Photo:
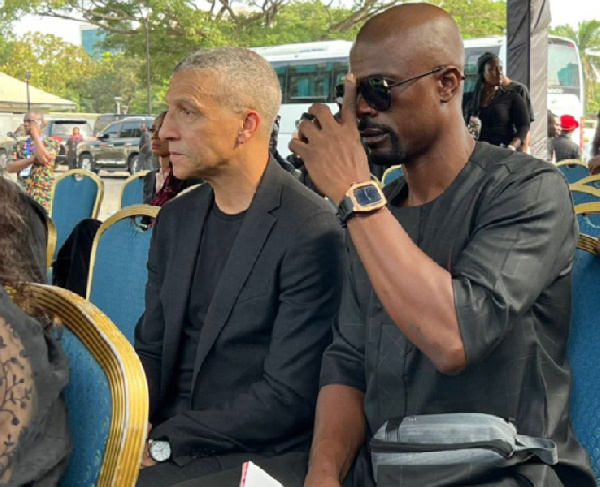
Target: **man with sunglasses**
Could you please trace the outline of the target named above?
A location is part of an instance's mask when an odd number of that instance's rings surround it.
[[[351,74],[347,76],[341,119],[339,124],[325,105],[313,105],[308,111],[315,118],[302,122],[289,148],[303,159],[314,182],[339,207],[338,216],[348,231],[348,259],[343,299],[332,343],[324,355],[310,465],[305,487],[388,486],[595,486],[585,453],[576,440],[568,421],[570,372],[565,356],[569,325],[571,270],[578,232],[565,179],[552,165],[517,152],[473,141],[462,120],[464,51],[458,27],[446,12],[431,5],[414,3],[394,7],[370,19],[359,32],[350,56]],[[427,414],[482,413],[512,420],[519,433],[556,442],[557,463],[521,460],[509,469],[459,463],[450,478],[440,466],[411,469],[389,468],[374,479],[366,446],[372,435],[388,421]],[[384,189],[369,181],[368,161],[403,165],[405,176]]]

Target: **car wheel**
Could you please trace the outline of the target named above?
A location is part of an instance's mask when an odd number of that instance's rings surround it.
[[[87,171],[93,171],[93,159],[90,154],[82,154],[80,157],[80,162],[79,167]]]
[[[140,171],[141,169],[139,166],[139,154],[135,154],[130,157],[128,166],[128,170],[131,175],[132,175]]]

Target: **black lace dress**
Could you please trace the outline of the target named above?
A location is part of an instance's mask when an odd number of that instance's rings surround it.
[[[4,288],[0,287],[0,486],[55,486],[64,472],[71,446],[67,426],[66,410],[62,392],[68,382],[69,372],[66,356],[59,346],[38,321],[26,314],[11,301]]]

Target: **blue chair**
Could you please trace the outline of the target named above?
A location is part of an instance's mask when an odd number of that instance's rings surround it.
[[[403,176],[403,170],[401,165],[395,165],[397,166],[392,166],[387,169],[384,173],[382,177],[382,185],[385,186],[389,184],[395,180]]]
[[[590,203],[587,203],[575,206],[575,211],[578,221],[580,233],[589,236],[596,238],[600,237],[600,202],[594,202]]]
[[[141,455],[145,444],[148,418],[148,393],[145,375],[139,359],[132,347],[106,316],[90,303],[79,296],[64,289],[45,285],[29,284],[26,290],[31,296],[33,307],[58,319],[65,327],[56,329],[56,333],[69,359],[70,369],[70,380],[65,391],[70,431],[73,439],[73,448],[67,469],[58,487],[86,487],[133,486],[137,480]]]
[[[145,308],[145,290],[147,279],[147,262],[152,231],[142,222],[149,218],[156,218],[160,208],[146,205],[137,205],[120,210],[105,221],[100,227],[95,237],[92,250],[86,298],[106,314],[131,343],[133,343],[135,327]]]
[[[558,169],[564,174],[569,184],[575,183],[589,176],[589,171],[586,165],[580,160],[563,160],[557,164]]]
[[[77,223],[86,218],[97,218],[104,192],[102,180],[94,173],[81,169],[75,169],[66,172],[56,178],[51,203],[50,215],[56,228],[56,245],[52,261],[56,258],[57,254]]]
[[[600,382],[600,305],[600,256],[594,253],[593,247],[597,239],[581,235],[574,262],[571,324],[568,345],[568,355],[572,373],[572,391],[570,403],[570,418],[577,437],[591,457],[593,469],[597,479],[600,478],[600,394],[597,386]]]
[[[119,209],[135,205],[139,205],[144,203],[144,179],[149,171],[141,171],[130,176],[123,182],[119,205]]]
[[[587,203],[592,203],[600,201],[600,190],[594,188],[589,186],[582,186],[572,185],[568,188],[570,188],[572,198],[575,206],[581,205]]]
[[[580,187],[591,187],[600,190],[600,175],[596,175],[592,176],[589,176],[582,179],[571,185],[571,187],[577,188]]]

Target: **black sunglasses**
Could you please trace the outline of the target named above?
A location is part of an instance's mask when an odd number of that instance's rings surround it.
[[[357,87],[357,93],[361,95],[370,107],[378,111],[387,111],[391,106],[392,97],[391,92],[392,88],[398,87],[410,82],[414,81],[439,72],[448,66],[439,66],[425,73],[400,81],[394,83],[390,82],[380,75],[371,76],[360,80]]]

